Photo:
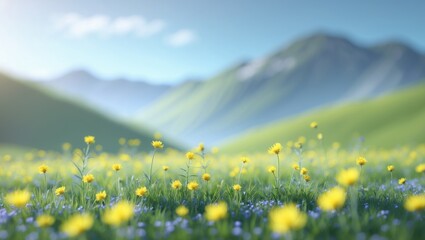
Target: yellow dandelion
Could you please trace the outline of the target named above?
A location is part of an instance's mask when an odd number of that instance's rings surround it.
[[[275,233],[280,234],[284,234],[293,230],[297,230],[303,228],[307,221],[307,215],[298,209],[295,204],[290,203],[282,207],[271,210],[269,214],[269,218],[270,222],[269,225],[271,229]]]
[[[14,206],[18,208],[22,208],[26,206],[26,205],[29,201],[31,197],[31,193],[26,190],[17,190],[13,192],[7,194],[4,199],[7,204]]]
[[[114,164],[113,163],[112,168],[114,171],[118,171],[121,170],[122,167],[121,164]]]
[[[303,167],[302,169],[301,167],[300,173],[301,175],[305,175],[308,174],[308,169]]]
[[[38,227],[45,228],[51,226],[55,221],[54,217],[50,215],[46,214],[42,214],[44,215],[41,215],[36,218],[36,222]]]
[[[346,192],[343,188],[337,187],[335,187],[326,192],[319,196],[318,200],[317,201],[319,208],[323,210],[324,211],[332,211],[342,208],[346,200]]]
[[[387,165],[387,169],[389,172],[393,172],[395,169],[395,167],[393,165],[389,165],[388,167]]]
[[[206,173],[205,172],[202,176],[202,179],[205,181],[210,181],[211,177],[210,174]]]
[[[282,149],[282,145],[280,143],[276,143],[274,144],[268,149],[268,153],[270,154],[274,154],[278,155],[281,151]]]
[[[106,191],[100,191],[102,192],[98,192],[96,195],[96,201],[103,201],[105,200],[107,196]]]
[[[177,210],[175,211],[178,216],[182,217],[186,216],[189,212],[189,209],[186,207],[182,205],[181,205],[175,209]]]
[[[413,195],[408,197],[405,202],[404,206],[406,210],[412,212],[425,210],[425,194],[421,194],[419,195]]]
[[[169,167],[168,166],[164,166],[162,167],[163,171],[168,171],[169,169]]]
[[[133,217],[134,213],[134,205],[128,202],[124,201],[118,203],[110,209],[107,209],[104,214],[102,219],[104,223],[114,226],[118,226],[128,221]]]
[[[47,172],[49,168],[47,165],[43,164],[39,166],[38,169],[40,174],[44,174],[47,173]]]
[[[200,143],[197,148],[197,149],[199,152],[203,152],[205,149],[205,147],[203,143]]]
[[[419,165],[415,168],[415,169],[417,173],[424,173],[425,171],[425,164],[421,164]]]
[[[276,171],[277,170],[275,166],[269,166],[267,170],[268,172],[274,174]]]
[[[93,225],[94,220],[92,216],[88,214],[78,214],[71,216],[63,225],[62,223],[61,230],[63,232],[70,237],[75,237],[89,230]]]
[[[189,160],[193,160],[195,158],[195,154],[192,152],[187,152],[186,154],[186,158]]]
[[[247,157],[242,157],[241,159],[242,163],[246,164],[246,163],[250,162],[250,159]]]
[[[155,140],[157,141],[152,141],[152,146],[156,149],[160,148],[161,149],[164,147],[162,141]]]
[[[55,189],[55,192],[56,196],[60,196],[60,195],[64,194],[66,189],[65,186],[61,186],[61,187]]]
[[[303,175],[303,179],[307,182],[309,182],[311,179],[312,178],[308,175]]]
[[[177,180],[176,180],[172,182],[171,185],[173,189],[179,189],[183,186],[182,185],[181,181]]]
[[[145,196],[148,192],[148,189],[145,187],[139,187],[141,188],[137,188],[135,191],[136,195],[140,197],[141,197]]]
[[[95,137],[93,136],[88,136],[84,137],[84,140],[86,144],[90,145],[95,143]]]
[[[318,127],[318,123],[314,121],[315,122],[311,122],[310,125],[311,128],[316,129]]]
[[[217,204],[210,204],[205,207],[205,213],[204,215],[207,220],[213,222],[218,221],[227,217],[228,207],[227,209],[227,205],[225,202],[221,202]]]
[[[399,185],[401,185],[405,184],[406,180],[406,178],[400,178],[398,181]]]
[[[192,191],[197,190],[199,186],[199,184],[197,182],[193,181],[191,182],[189,182],[187,186],[188,189]]]
[[[361,156],[359,157],[358,157],[356,161],[358,165],[362,166],[366,164],[367,162],[366,158],[365,158]]]
[[[95,178],[94,177],[92,174],[88,174],[84,176],[83,177],[82,181],[85,183],[89,183],[93,182]]]
[[[359,172],[358,170],[354,168],[350,168],[350,169],[340,171],[336,178],[339,184],[346,186],[351,186],[355,184],[358,181],[359,177]]]
[[[233,190],[238,192],[239,191],[240,191],[242,187],[240,186],[242,185],[236,184],[234,185],[233,186]]]
[[[297,171],[301,170],[300,169],[299,165],[297,163],[293,163],[292,166],[293,169]]]

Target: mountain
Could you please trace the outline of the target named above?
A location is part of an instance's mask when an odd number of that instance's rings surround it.
[[[278,121],[263,127],[252,130],[230,141],[222,147],[220,151],[237,153],[242,152],[265,152],[269,146],[275,142],[285,143],[290,140],[296,140],[301,136],[309,138],[316,138],[316,133],[323,132],[325,146],[337,141],[348,147],[354,147],[359,141],[359,137],[364,138],[366,147],[393,147],[402,146],[405,144],[420,144],[425,142],[425,84],[421,84],[416,86],[383,96],[377,98],[331,107],[316,111],[286,120]],[[308,125],[313,121],[317,121],[319,125],[318,131],[312,129]]]
[[[103,80],[96,77],[87,71],[81,70],[76,70],[50,81],[42,82],[46,86],[84,102],[105,112],[118,117],[126,117],[133,116],[136,112],[141,111],[168,91],[172,87],[168,85],[155,85],[140,81],[132,81],[124,79],[108,80]]]
[[[172,89],[139,114],[137,122],[152,122],[152,126],[192,144],[202,141],[212,144],[218,144],[247,130],[284,118],[291,117],[306,111],[333,104],[370,98],[415,84],[425,77],[425,56],[402,42],[389,42],[373,46],[361,46],[343,37],[319,33],[297,40],[292,44],[265,57],[233,66],[209,80],[196,84],[183,84]]]
[[[142,142],[142,149],[146,150],[151,149],[150,142],[152,139],[153,133],[147,130],[137,130],[105,116],[86,107],[79,105],[57,96],[35,84],[30,82],[23,82],[0,73],[0,143],[7,144],[12,144],[49,150],[59,150],[63,142],[69,142],[76,147],[80,147],[84,146],[83,137],[87,135],[92,135],[96,137],[96,143],[102,145],[105,151],[113,152],[117,151],[119,146],[117,141],[120,137],[133,138],[139,138]],[[175,145],[165,142],[170,147],[174,147]]]

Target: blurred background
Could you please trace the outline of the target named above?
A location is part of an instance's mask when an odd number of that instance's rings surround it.
[[[106,151],[117,151],[120,137],[140,139],[146,148],[154,137],[163,139],[168,146],[183,149],[203,141],[208,147],[217,146],[225,152],[243,152],[264,151],[271,143],[315,139],[321,134],[321,142],[326,145],[337,144],[348,147],[360,144],[373,148],[399,147],[425,143],[425,31],[420,31],[425,19],[423,1],[291,1],[197,0],[165,1],[125,0],[121,1],[45,0],[36,1],[14,0],[0,0],[0,145],[59,150],[64,142],[81,145],[83,135],[94,135]],[[308,125],[314,120],[320,126],[312,131]]]

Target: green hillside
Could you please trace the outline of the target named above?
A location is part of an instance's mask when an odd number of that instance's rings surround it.
[[[284,143],[289,140],[295,140],[300,136],[304,136],[308,138],[316,137],[317,132],[323,132],[325,144],[329,144],[335,141],[339,142],[346,146],[355,144],[361,136],[365,138],[365,145],[372,147],[390,147],[399,146],[405,144],[416,144],[425,142],[425,85],[423,84],[407,89],[381,97],[356,103],[322,109],[306,114],[286,120],[279,121],[263,127],[252,130],[230,141],[222,147],[221,151],[228,152],[249,152],[266,151],[267,147],[275,142],[280,142]],[[309,123],[316,120],[319,124],[319,130],[315,131],[309,128]]]
[[[0,73],[0,144],[13,144],[22,146],[39,148],[49,150],[59,150],[63,142],[69,142],[75,147],[83,146],[83,137],[86,135],[92,135],[96,136],[96,143],[102,145],[104,150],[113,152],[118,150],[118,145],[117,141],[120,137],[133,138],[138,138],[142,141],[143,149],[151,148],[149,144],[154,134],[146,130],[140,131],[128,126],[122,124],[90,109],[61,98],[38,88],[30,83],[24,83]]]

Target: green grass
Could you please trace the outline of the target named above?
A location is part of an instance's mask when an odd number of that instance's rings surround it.
[[[188,161],[182,152],[158,152],[154,162],[153,184],[149,185],[144,175],[150,167],[152,154],[137,152],[131,161],[120,161],[116,155],[90,153],[87,170],[95,176],[95,181],[87,185],[72,176],[75,169],[68,154],[61,155],[50,151],[45,157],[28,160],[22,160],[27,151],[0,149],[0,157],[8,153],[12,156],[7,160],[0,159],[0,176],[6,180],[0,182],[0,234],[4,236],[6,230],[8,239],[25,239],[30,236],[46,239],[66,238],[61,227],[73,214],[88,213],[95,219],[93,226],[81,234],[77,239],[239,239],[243,238],[258,239],[269,239],[277,236],[269,227],[269,212],[274,208],[291,202],[297,204],[302,212],[307,214],[307,221],[304,227],[281,237],[296,239],[356,239],[360,238],[417,239],[425,234],[423,226],[424,215],[419,212],[408,212],[402,207],[407,196],[424,192],[425,176],[415,172],[415,166],[424,161],[425,149],[423,145],[416,148],[393,149],[385,151],[368,151],[361,149],[368,162],[363,168],[359,182],[348,189],[347,200],[341,210],[328,213],[320,210],[316,202],[319,195],[337,184],[334,177],[342,168],[357,167],[355,160],[359,153],[335,148],[328,149],[326,158],[320,148],[314,148],[315,155],[287,150],[281,157],[279,182],[283,185],[277,190],[273,175],[266,171],[268,165],[276,165],[276,156],[263,154],[249,156],[251,160],[243,166],[246,172],[231,175],[235,166],[242,166],[240,158],[229,155],[217,155],[206,153],[206,158],[210,163],[207,170],[212,177],[208,184],[201,179],[203,172],[198,165],[203,161],[200,156],[191,162],[190,181],[196,181],[200,184],[199,189],[193,192],[187,191],[185,184],[181,190],[171,189],[171,181],[178,179],[184,184],[185,177],[182,169]],[[134,205],[134,216],[115,227],[109,226],[102,221],[104,214],[119,201],[128,201]],[[17,189],[27,189],[31,194],[30,204],[20,210],[4,202],[7,193]],[[222,201],[227,202],[229,216],[216,222],[208,222],[204,215],[206,205]],[[297,172],[291,168],[291,163],[300,161],[300,153],[303,157],[302,166],[308,168],[311,181],[306,183]],[[45,229],[40,229],[34,221],[40,214],[51,214],[55,219],[55,224]],[[188,216],[178,217],[174,210],[180,205],[185,205],[189,210]],[[149,192],[143,197],[135,196],[135,189],[145,185]],[[107,196],[103,203],[95,201],[95,194],[105,189]],[[50,167],[46,173],[47,185],[43,174],[38,173],[38,166],[43,163]],[[55,196],[54,191],[59,186],[67,187],[63,196]],[[388,163],[395,166],[392,184],[390,174],[385,170]],[[111,166],[115,163],[123,164],[120,172],[113,172]],[[406,185],[398,185],[395,180],[402,177],[408,178]],[[241,192],[234,192],[232,185],[240,182],[242,188]],[[169,165],[169,172],[162,171],[162,165]],[[81,164],[79,157],[73,157],[76,164]],[[357,212],[358,218],[354,217],[353,211]]]
[[[364,137],[366,145],[370,147],[393,147],[408,144],[417,144],[425,141],[425,128],[423,124],[425,120],[425,85],[424,84],[374,99],[355,103],[325,108],[309,113],[289,119],[278,121],[269,125],[255,129],[245,133],[223,145],[221,150],[225,152],[260,152],[265,151],[271,142],[280,142],[285,143],[290,140],[297,141],[298,137],[303,136],[309,139],[316,139],[316,134],[320,132],[324,134],[324,144],[329,145],[336,141],[346,146],[353,146],[358,143],[360,137]],[[317,121],[320,127],[316,130],[309,129],[309,124],[313,121]]]
[[[102,146],[107,151],[117,151],[118,147],[118,140],[120,137],[131,138],[137,138],[146,143],[151,141],[153,133],[140,127],[136,129],[123,123],[101,114],[80,104],[75,103],[38,88],[30,83],[24,83],[0,73],[0,143],[4,143],[51,150],[60,150],[63,142],[69,142],[77,147],[85,135],[96,135],[100,140],[96,142]],[[169,147],[177,146],[170,142]]]

